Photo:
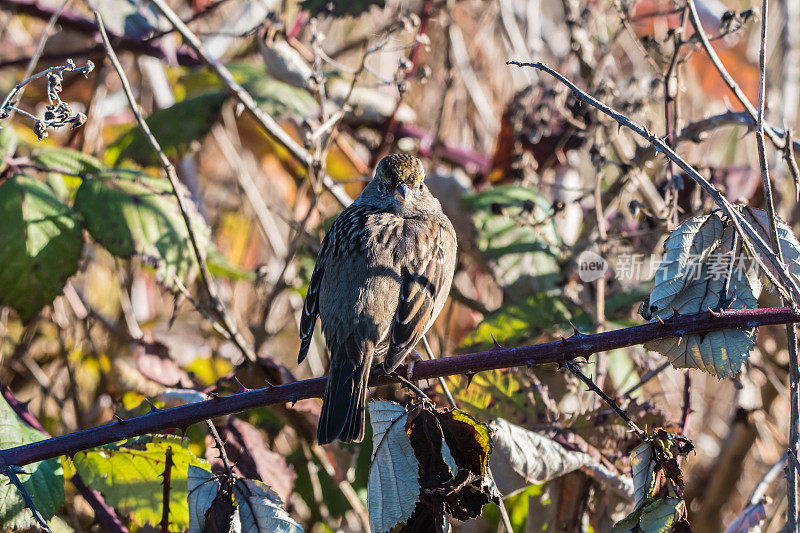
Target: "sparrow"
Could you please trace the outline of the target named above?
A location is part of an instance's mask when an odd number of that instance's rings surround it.
[[[453,226],[424,182],[425,172],[420,160],[407,154],[392,154],[378,162],[373,178],[354,202],[340,213],[322,241],[304,304],[300,325],[301,344],[297,363],[305,360],[318,317],[331,356],[327,383],[316,438],[321,445],[338,439],[344,442],[360,442],[364,437],[365,408],[369,377],[373,364],[381,365],[384,372],[391,373],[407,356],[431,326],[442,309],[450,289],[455,269],[457,241]]]

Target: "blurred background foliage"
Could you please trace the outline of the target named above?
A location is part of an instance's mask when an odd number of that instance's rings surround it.
[[[740,120],[695,123],[739,108],[684,21],[685,3],[662,0],[517,0],[315,1],[174,0],[169,2],[213,54],[292,138],[322,158],[317,163],[353,198],[359,194],[379,157],[398,150],[423,157],[429,184],[458,231],[460,254],[452,295],[428,337],[436,356],[535,343],[642,323],[638,305],[653,286],[646,267],[676,222],[709,211],[711,202],[653,151],[576,102],[572,96],[535,71],[507,67],[506,59],[543,60],[661,136],[670,131],[679,154],[703,171],[732,200],[762,203],[754,138]],[[72,59],[98,65],[89,77],[64,75],[62,99],[89,118],[81,128],[54,130],[38,141],[29,118],[18,114],[0,129],[0,376],[6,402],[19,399],[50,435],[61,434],[146,412],[149,405],[174,406],[226,392],[325,375],[328,355],[318,334],[305,364],[296,365],[298,319],[321,238],[341,206],[321,183],[319,169],[310,169],[267,135],[146,2],[72,0],[45,45],[35,71]],[[664,366],[664,358],[639,346],[593,355],[585,371],[644,428],[667,427],[691,437],[696,451],[681,463],[689,518],[697,531],[721,531],[743,510],[755,484],[785,450],[788,418],[786,342],[780,328],[763,328],[743,373],[729,380]],[[239,474],[270,484],[291,516],[310,531],[361,531],[364,523],[371,441],[320,448],[313,440],[320,401],[302,400],[290,405],[263,408],[214,421]],[[628,454],[640,443],[623,422],[570,374],[549,365],[450,377],[446,381],[460,407],[482,422],[500,417],[598,459],[615,472],[629,473]],[[176,476],[170,528],[188,528],[183,502],[190,464],[222,469],[214,442],[200,424],[178,437],[145,437],[41,464],[59,483],[77,473],[112,505],[130,530],[147,531],[159,525],[163,449],[171,447]],[[515,531],[605,530],[630,512],[630,505],[579,470],[530,486],[504,500]],[[208,319],[196,280],[197,267],[182,220],[154,153],[137,125],[91,28],[91,8],[101,10],[153,133],[177,169],[202,251],[228,313],[259,358],[249,361]],[[756,98],[758,38],[745,1],[696,1],[703,24],[723,62],[752,101]],[[17,84],[58,1],[0,0],[0,94]],[[768,119],[779,127],[797,120],[797,33],[785,2],[775,1],[769,16],[774,32],[768,51]],[[58,530],[98,530],[95,507],[67,482],[65,504],[52,505]],[[791,179],[776,152],[773,159],[778,212],[796,230],[800,220]],[[600,253],[611,264],[602,281],[582,282],[575,261],[585,249]],[[774,483],[765,531],[778,531],[785,521],[785,485]],[[482,517],[455,525],[457,532],[497,531],[498,508],[488,504]],[[43,85],[32,83],[18,106],[38,117],[48,100]],[[108,479],[116,461],[135,461],[138,475]],[[629,276],[621,258],[635,253],[645,257],[641,272]],[[373,396],[403,401],[406,393],[383,387]],[[424,384],[441,406],[446,404],[437,383]],[[674,102],[665,102],[665,81],[675,86]],[[779,303],[764,292],[762,305]]]

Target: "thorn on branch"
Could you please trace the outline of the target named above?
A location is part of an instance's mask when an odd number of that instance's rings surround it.
[[[465,388],[465,390],[468,389],[472,382],[474,377],[477,374],[474,372],[465,372],[464,375],[467,381]]]
[[[496,339],[492,333],[491,336],[491,337],[493,341],[494,349],[501,349],[503,348]]]
[[[149,398],[145,398],[145,401],[148,405],[148,414],[159,411],[159,409],[153,404]]]
[[[51,530],[43,517],[36,507],[31,497],[18,477],[17,474],[23,474],[27,475],[30,474],[21,468],[15,465],[10,465],[3,468],[3,472],[9,479],[9,483],[15,486],[22,496],[25,502],[26,506],[31,512],[34,518],[42,530],[47,532],[51,532]]]
[[[589,389],[597,394],[629,425],[632,430],[642,442],[647,442],[648,438],[645,432],[640,429],[623,409],[619,407],[615,401],[611,398],[601,389],[596,385],[592,379],[581,372],[575,364],[571,362],[560,363],[560,365],[572,372],[575,376],[589,387]]]
[[[234,379],[236,383],[237,383],[239,388],[238,387],[237,393],[245,392],[250,390],[252,390],[243,385],[243,384],[238,377],[239,376],[234,376]]]

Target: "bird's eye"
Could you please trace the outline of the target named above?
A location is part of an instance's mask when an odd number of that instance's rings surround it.
[[[381,181],[379,181],[378,186],[378,191],[382,193],[386,193],[386,189],[387,190],[385,182]]]

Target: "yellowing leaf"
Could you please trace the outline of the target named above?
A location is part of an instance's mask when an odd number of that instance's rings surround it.
[[[189,514],[186,504],[188,496],[188,469],[190,465],[207,468],[206,463],[189,452],[180,438],[165,436],[145,436],[76,453],[73,460],[76,469],[85,483],[100,492],[108,503],[117,509],[130,514],[133,521],[140,525],[148,524],[156,525],[160,522],[162,513],[162,478],[165,469],[167,448],[172,450],[170,505],[170,528],[179,530],[187,527],[189,523]]]

